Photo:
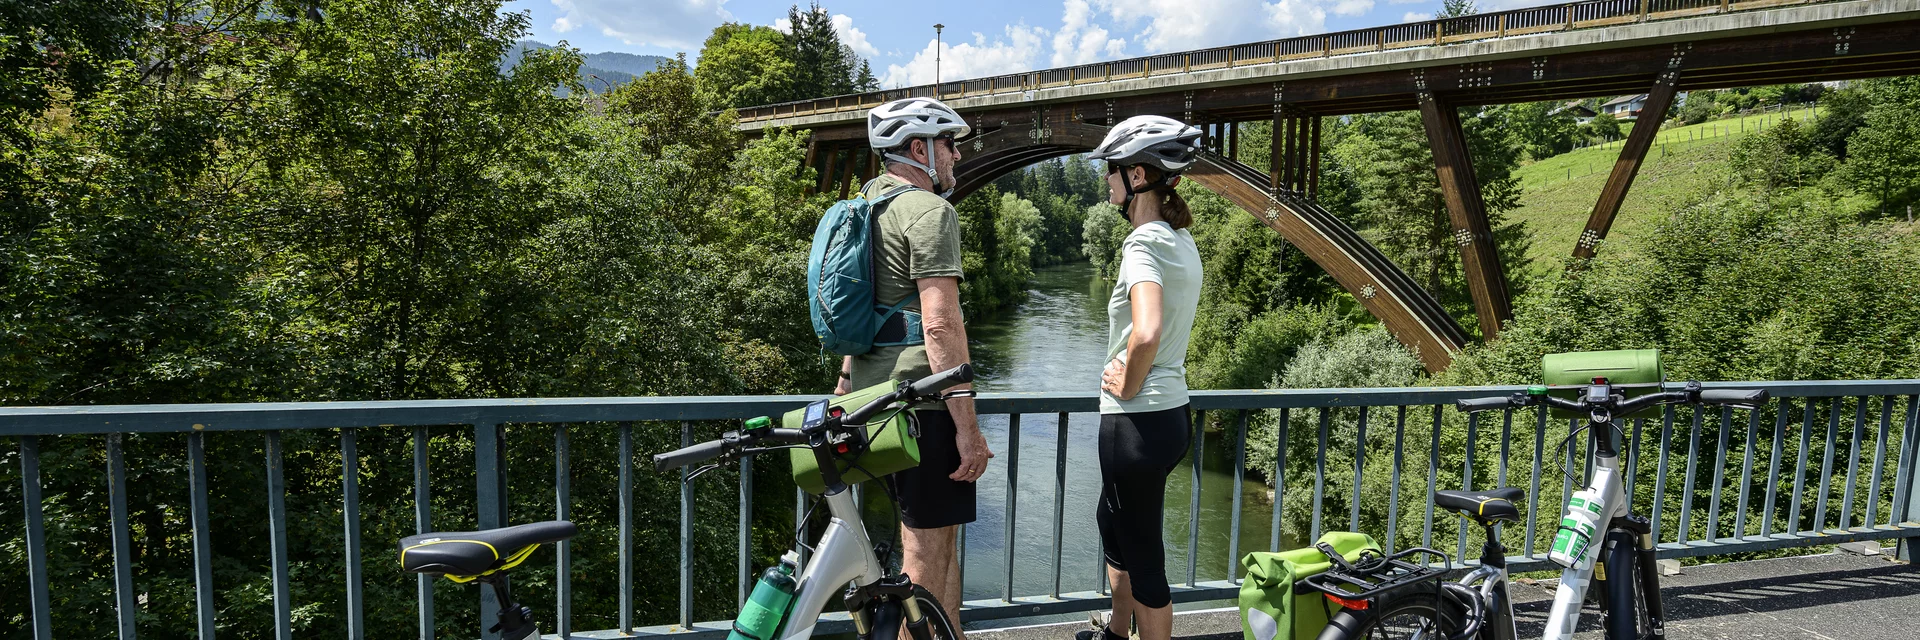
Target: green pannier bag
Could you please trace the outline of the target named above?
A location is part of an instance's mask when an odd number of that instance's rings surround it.
[[[868,450],[856,459],[840,456],[836,465],[844,482],[849,486],[918,466],[921,454],[917,445],[918,425],[907,411],[896,412],[884,411],[874,417],[880,421],[864,425],[866,437],[869,441]],[[793,478],[800,488],[812,494],[822,494],[826,488],[815,455],[810,449],[802,447],[790,450]],[[845,412],[852,412],[878,397],[897,390],[902,383],[889,381],[832,399],[828,408],[838,407]],[[784,414],[781,425],[785,428],[800,429],[803,425],[804,407]]]
[[[1245,640],[1314,640],[1328,624],[1330,609],[1323,592],[1301,586],[1300,579],[1326,571],[1332,564],[1316,546],[1280,552],[1254,552],[1241,559],[1246,572],[1238,600]],[[1330,545],[1350,561],[1358,560],[1363,550],[1381,551],[1379,545],[1368,535],[1350,532],[1327,532],[1317,542]]]

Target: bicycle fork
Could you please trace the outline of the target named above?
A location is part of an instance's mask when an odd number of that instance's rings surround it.
[[[842,599],[854,623],[857,635],[862,640],[896,640],[904,616],[905,626],[913,640],[931,640],[928,620],[918,599],[914,597],[912,583],[906,574],[896,574],[873,584],[849,587]]]
[[[1664,638],[1664,606],[1660,591],[1655,547],[1649,521],[1635,517],[1622,517],[1620,529],[1631,532],[1636,543],[1636,575],[1629,578],[1640,581],[1640,597],[1644,602],[1651,637]]]

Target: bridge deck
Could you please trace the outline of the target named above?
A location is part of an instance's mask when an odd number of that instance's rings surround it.
[[[1920,571],[1887,555],[1870,556],[1836,553],[1822,555],[1688,567],[1680,575],[1663,577],[1663,591],[1670,614],[1667,637],[1706,640],[1765,638],[1772,640],[1910,640],[1920,626]],[[1236,640],[1241,637],[1236,610],[1200,612],[1176,615],[1175,636],[1187,640]],[[1539,638],[1551,600],[1553,581],[1514,586],[1520,638]],[[973,640],[1065,640],[1086,623],[1077,621],[1046,625],[969,631]],[[1577,640],[1603,639],[1596,611],[1588,610]]]

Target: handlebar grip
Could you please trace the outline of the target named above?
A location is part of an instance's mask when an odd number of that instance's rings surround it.
[[[971,382],[974,378],[974,370],[969,362],[953,368],[921,379],[912,383],[909,391],[910,397],[919,398],[932,397],[955,385]]]
[[[1487,397],[1462,399],[1457,401],[1458,410],[1471,413],[1505,408],[1513,404],[1510,396]]]
[[[706,461],[719,456],[725,452],[726,444],[724,440],[714,440],[660,454],[656,454],[653,459],[656,472],[663,472]]]
[[[1766,403],[1770,394],[1765,390],[1728,389],[1701,390],[1700,401],[1704,404],[1752,407]]]

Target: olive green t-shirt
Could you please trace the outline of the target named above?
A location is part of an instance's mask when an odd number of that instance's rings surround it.
[[[963,277],[961,239],[957,212],[951,204],[934,193],[916,189],[898,195],[883,203],[876,224],[876,299],[882,305],[896,304],[919,291],[914,280],[937,277]],[[890,380],[918,379],[932,373],[924,345],[876,347],[869,353],[853,357],[851,389],[861,389]],[[867,183],[861,190],[865,197],[872,198],[909,183],[897,176],[883,175]],[[903,308],[918,312],[921,305],[916,301]]]

